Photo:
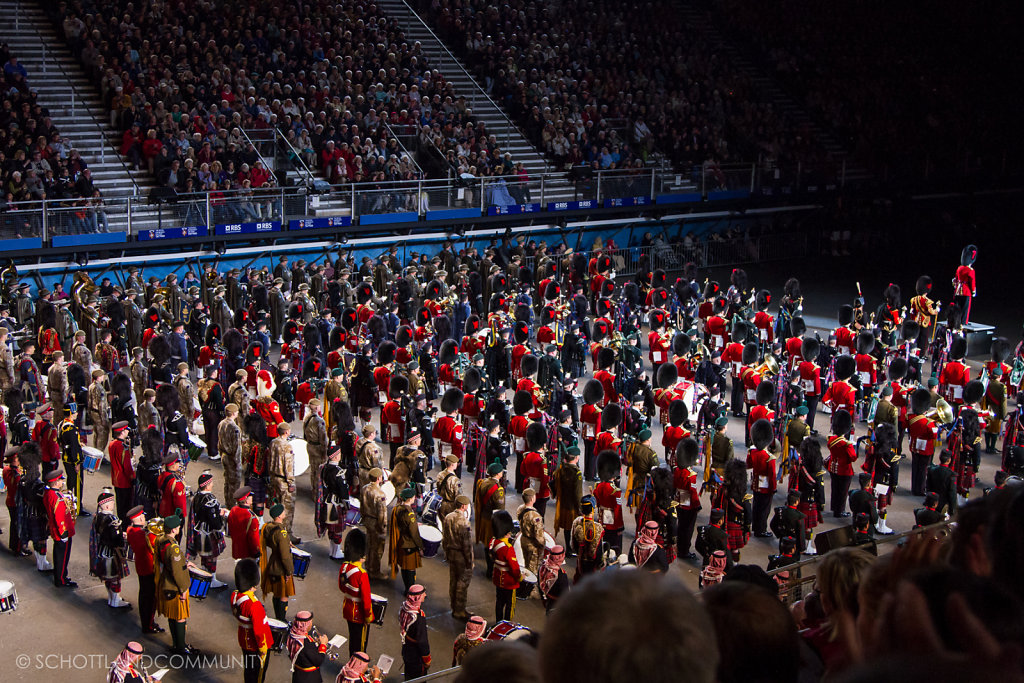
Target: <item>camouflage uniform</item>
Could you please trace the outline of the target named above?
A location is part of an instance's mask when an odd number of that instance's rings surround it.
[[[378,578],[382,576],[381,569],[381,560],[384,549],[387,514],[384,493],[374,481],[362,487],[361,500],[361,507],[362,521],[366,530],[367,541],[366,570],[371,577]]]
[[[88,390],[88,410],[94,434],[94,447],[104,452],[109,441],[110,429],[110,412],[107,394],[100,378],[93,380]]]
[[[382,455],[380,447],[376,442],[365,437],[361,437],[356,444],[356,451],[358,459],[359,469],[359,483],[361,488],[366,486],[370,481],[369,471],[375,467],[383,469],[382,460]]]
[[[136,401],[137,406],[141,406],[144,401],[143,394],[145,390],[150,384],[150,375],[148,365],[142,360],[133,360],[130,364],[129,368],[133,386],[132,386]]]
[[[465,615],[468,592],[473,570],[473,536],[468,517],[457,511],[446,516],[443,525],[443,536],[442,543],[449,568],[449,591],[453,617],[461,617]]]
[[[55,416],[62,416],[64,413],[64,406],[68,399],[69,387],[67,375],[67,370],[66,365],[54,363],[49,369],[47,375],[47,393]]]
[[[320,469],[326,461],[328,441],[325,420],[313,411],[303,420],[303,438],[307,444],[307,453],[309,457],[309,469],[312,495],[315,499],[320,488]]]
[[[287,439],[283,436],[279,436],[272,441],[270,451],[268,474],[268,492],[271,498],[285,506],[285,516],[283,522],[285,529],[291,530],[295,507],[294,496],[294,466],[292,449]]]
[[[517,513],[520,524],[521,533],[520,537],[523,555],[523,562],[526,569],[537,574],[544,555],[545,547],[545,532],[543,520],[536,509],[521,506]]]
[[[241,474],[242,466],[241,431],[235,419],[224,418],[218,425],[218,440],[217,447],[224,470],[224,500],[229,501],[235,500],[234,495],[235,491],[241,487]]]

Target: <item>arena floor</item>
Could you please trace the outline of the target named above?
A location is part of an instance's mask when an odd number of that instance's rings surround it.
[[[87,574],[89,519],[79,519],[69,574],[80,586],[74,590],[55,588],[49,574],[37,574],[32,559],[0,554],[0,578],[14,582],[19,600],[17,612],[0,614],[0,630],[3,634],[4,681],[103,680],[108,665],[128,640],[140,640],[154,660],[149,670],[171,666],[165,681],[223,681],[240,679],[235,621],[228,606],[230,587],[213,591],[206,601],[193,601],[187,639],[207,657],[200,668],[176,669],[180,662],[165,659],[170,647],[169,634],[141,636],[137,610],[113,610],[106,606],[104,584]],[[294,532],[305,540],[302,547],[313,555],[309,574],[304,581],[296,581],[297,595],[292,599],[289,616],[301,609],[312,610],[320,633],[347,635],[337,583],[338,563],[328,558],[327,541],[315,539],[308,475],[299,478]],[[426,560],[417,577],[429,593],[424,607],[428,616],[434,672],[450,666],[452,642],[465,626],[450,616],[447,568],[440,557]],[[372,590],[390,600],[385,627],[371,629],[368,651],[374,662],[382,652],[396,658],[392,676],[401,672],[400,646],[396,614],[403,597],[401,578],[373,583]],[[853,297],[852,287],[825,286],[820,293],[808,277],[804,281],[806,314],[811,324],[825,318],[833,321],[836,305]],[[903,483],[890,510],[887,524],[898,532],[911,528],[914,508],[921,506],[921,500],[909,495],[909,461],[900,473]],[[495,589],[483,575],[483,560],[479,561],[470,590],[469,609],[493,623]],[[544,611],[538,599],[516,602],[516,621],[540,632],[544,627]],[[777,551],[777,540],[752,538],[742,555],[742,562],[765,566],[768,555]],[[98,474],[86,475],[84,500],[91,511],[99,488],[110,483],[106,464]],[[699,562],[676,561],[670,571],[696,590]],[[267,681],[290,681],[288,657],[274,654]],[[761,277],[751,268],[751,282],[765,281],[779,291],[787,268],[775,265]],[[743,426],[738,418],[730,418],[729,434],[737,445],[737,457],[743,457]],[[999,457],[985,454],[979,479],[990,486]],[[347,658],[347,645],[339,659],[323,666],[323,679],[332,681]],[[199,473],[208,466],[205,458],[189,466],[186,478],[194,490]],[[134,574],[124,581],[124,598],[135,603],[138,583]],[[221,559],[219,579],[232,583],[232,559]],[[849,522],[825,515],[824,531]],[[213,464],[215,493],[222,491],[220,465]],[[632,515],[626,515],[626,545],[632,539],[634,523]],[[512,490],[506,506],[513,512],[521,502]],[[706,496],[698,524],[706,524],[709,508]],[[661,428],[654,426],[654,442],[660,455]],[[464,490],[472,490],[471,473],[463,474]],[[818,415],[818,428],[827,427],[827,416]],[[784,505],[784,492],[777,495],[773,505]],[[0,526],[6,534],[9,524],[4,514]],[[728,273],[720,273],[723,282],[728,282]],[[550,528],[553,512],[545,518]],[[917,275],[905,274],[910,282]],[[571,576],[573,559],[567,568]]]

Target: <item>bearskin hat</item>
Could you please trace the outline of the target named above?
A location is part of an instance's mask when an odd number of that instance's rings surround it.
[[[556,312],[554,306],[548,305],[541,310],[540,321],[542,325],[549,325],[555,321],[556,317]]]
[[[221,340],[222,333],[220,325],[216,323],[212,323],[205,328],[204,339],[207,346],[212,346]]]
[[[763,450],[768,447],[774,438],[774,431],[771,422],[763,418],[754,422],[750,428],[750,437],[755,449]]]
[[[514,529],[513,519],[510,513],[506,510],[498,510],[492,513],[491,520],[492,532],[494,539],[500,539],[512,533]]]
[[[612,367],[615,361],[615,354],[613,349],[606,347],[602,347],[598,353],[598,369],[606,369]]]
[[[177,411],[181,410],[180,399],[177,390],[173,385],[164,383],[156,387],[156,404],[161,415],[165,417],[171,416]]]
[[[759,354],[758,344],[754,342],[748,342],[744,347],[742,352],[741,361],[743,365],[752,366],[757,362]]]
[[[604,273],[611,270],[613,265],[611,257],[607,255],[600,255],[597,260],[597,269],[598,273]]]
[[[354,431],[355,427],[354,419],[350,403],[342,399],[335,399],[330,407],[333,425],[342,432]]]
[[[668,389],[676,384],[679,378],[678,369],[674,363],[667,362],[661,364],[658,369],[656,378],[658,387],[662,389]]]
[[[769,291],[765,289],[757,291],[755,298],[755,309],[758,311],[765,311],[771,303],[771,295]]]
[[[984,397],[986,390],[985,385],[979,380],[975,379],[968,382],[965,386],[963,392],[963,400],[965,405],[972,405],[977,403]]]
[[[438,363],[442,365],[452,363],[456,360],[458,353],[458,345],[453,339],[446,339],[441,345],[438,352]]]
[[[471,314],[467,319],[464,326],[464,334],[467,336],[471,336],[480,331],[481,322],[479,316],[475,314]]]
[[[898,284],[890,283],[886,288],[883,294],[883,298],[890,308],[899,308],[901,303],[901,289]]]
[[[434,318],[433,325],[436,337],[440,339],[448,339],[452,337],[452,320],[445,314],[441,314]]]
[[[929,411],[931,407],[931,393],[927,388],[919,387],[910,395],[910,406],[912,414],[920,415]]]
[[[634,309],[640,305],[640,294],[639,289],[636,283],[632,281],[626,281],[622,287],[622,297],[630,308]]]
[[[533,411],[534,407],[532,394],[528,391],[524,390],[517,390],[513,397],[513,410],[516,415],[525,415]]]
[[[513,325],[513,335],[514,341],[518,344],[525,344],[529,338],[529,326],[527,322],[520,320]]]
[[[67,374],[69,386],[73,393],[78,391],[85,390],[89,384],[89,378],[85,369],[75,362],[72,362],[67,365]]]
[[[663,310],[659,308],[656,308],[649,313],[649,325],[652,331],[663,329],[666,325],[668,321],[668,314]]]
[[[651,486],[655,496],[655,504],[660,508],[666,509],[671,503],[674,493],[674,474],[666,465],[662,464],[653,468],[650,472]]]
[[[833,414],[831,422],[833,434],[843,436],[849,434],[853,427],[853,419],[850,412],[843,408],[840,408]]]
[[[413,291],[411,286],[407,279],[399,277],[396,284],[398,296],[398,302],[409,302],[413,297]]]
[[[550,280],[545,285],[543,293],[543,297],[545,301],[554,301],[558,299],[561,291],[558,283],[554,280]]]
[[[908,363],[906,359],[902,357],[895,357],[890,363],[887,369],[887,376],[890,381],[896,381],[906,377],[908,369]]]
[[[856,371],[856,362],[854,358],[848,354],[844,354],[837,356],[834,362],[834,372],[837,380],[846,380],[852,377]]]
[[[344,342],[344,332],[343,328],[339,326],[334,326],[329,333],[329,347],[332,351],[343,346]]]
[[[669,423],[673,426],[679,426],[686,422],[688,418],[688,410],[685,400],[677,398],[673,400],[669,403],[668,415]]]
[[[952,302],[946,307],[946,317],[947,329],[953,330],[957,330],[961,328],[963,324],[964,312],[963,308],[959,304]]]
[[[492,293],[503,294],[507,291],[508,285],[508,280],[504,273],[495,273],[490,279],[490,290]]]
[[[368,319],[367,326],[368,332],[371,339],[376,343],[381,343],[387,336],[387,323],[383,317],[375,314]]]
[[[489,301],[488,310],[493,313],[502,310],[507,310],[507,299],[501,294],[493,293]]]
[[[548,438],[548,434],[543,424],[539,422],[531,422],[528,426],[526,432],[526,441],[527,447],[531,450],[537,450],[546,446]]]
[[[456,412],[462,408],[464,401],[464,394],[462,390],[456,387],[451,387],[446,390],[441,399],[441,412],[448,413]]]
[[[56,307],[49,301],[45,299],[40,299],[37,304],[36,321],[39,329],[50,329],[56,327]]]
[[[804,337],[801,343],[801,355],[804,360],[809,361],[813,361],[819,356],[821,345],[817,338],[811,337]]]
[[[725,312],[728,306],[728,301],[723,297],[717,297],[712,300],[712,310],[715,315],[720,314]]]
[[[304,381],[314,378],[321,378],[323,374],[323,364],[316,358],[309,358],[303,363],[301,375],[301,379]]]
[[[875,443],[874,448],[876,455],[881,454],[889,454],[895,451],[898,445],[898,438],[896,429],[892,424],[881,422],[876,425],[874,429],[874,439]]]
[[[680,302],[684,303],[693,298],[694,292],[690,282],[682,278],[678,278],[674,284],[673,288]]]
[[[775,400],[776,391],[774,382],[768,381],[762,381],[757,386],[755,396],[756,404],[763,406],[767,406]]]
[[[515,320],[518,321],[527,322],[530,320],[532,313],[530,306],[524,303],[521,303],[516,305],[515,314]]]
[[[973,266],[976,260],[978,249],[975,245],[969,244],[962,250],[961,259],[961,266]]]
[[[745,292],[748,287],[748,278],[744,269],[736,268],[732,270],[730,277],[730,284],[740,292]]]
[[[662,308],[666,306],[669,300],[669,292],[664,288],[658,288],[653,291],[651,298],[651,305],[655,307]]]
[[[321,336],[319,328],[316,324],[310,324],[303,327],[303,336],[306,354],[313,353],[320,349],[321,345]]]
[[[415,321],[417,326],[423,327],[429,324],[431,318],[430,311],[427,307],[421,306],[417,311]]]
[[[343,547],[343,553],[347,562],[356,562],[363,559],[366,555],[367,549],[367,541],[365,532],[357,527],[353,527],[347,534],[344,540]]]
[[[242,558],[237,561],[234,568],[234,578],[237,592],[245,592],[254,589],[260,585],[260,569],[259,564],[255,559],[249,558]]]
[[[906,317],[903,322],[901,332],[902,338],[907,341],[914,341],[918,338],[921,329],[919,323]]]
[[[651,280],[652,287],[656,288],[665,287],[667,280],[667,274],[665,270],[660,268],[654,270]]]
[[[409,325],[401,325],[396,331],[396,345],[403,348],[412,343],[414,337],[414,333],[412,329]]]
[[[240,330],[245,328],[249,320],[249,313],[248,309],[240,307],[233,312],[232,319],[232,323],[234,327]]]
[[[298,338],[300,326],[296,320],[288,320],[285,324],[282,333],[282,338],[286,343],[290,344]]]
[[[402,394],[407,394],[409,390],[409,380],[405,375],[394,373],[389,378],[388,394],[389,398],[395,399],[399,398]]]
[[[355,329],[359,322],[358,314],[355,308],[349,307],[343,310],[341,316],[341,324],[344,329],[348,331]]]
[[[539,358],[531,353],[526,353],[521,359],[520,364],[521,376],[525,378],[529,377],[537,373],[539,366]]]
[[[915,287],[916,294],[920,296],[926,295],[931,291],[933,283],[932,278],[926,275],[922,275],[917,279]]]
[[[289,304],[287,315],[288,318],[296,320],[301,318],[303,314],[303,305],[299,301],[294,301]]]
[[[385,365],[394,362],[397,348],[394,342],[389,341],[385,341],[377,348],[377,360],[379,365]]]
[[[853,321],[853,307],[848,304],[844,304],[838,308],[838,322],[840,326],[845,326],[850,325]]]
[[[524,265],[519,268],[519,283],[532,283],[534,280],[534,274],[531,267]],[[586,263],[584,260],[584,269],[583,273],[585,274],[586,270]]]
[[[168,362],[171,356],[171,350],[169,342],[164,335],[154,335],[149,342],[148,349],[149,353],[153,360],[155,366],[160,366]]]
[[[373,298],[374,294],[373,286],[368,281],[363,281],[356,285],[355,291],[357,303],[361,305],[365,304]]]
[[[601,382],[595,379],[589,379],[584,386],[583,391],[583,399],[586,404],[592,405],[596,404],[604,399],[605,393],[604,387]]]
[[[601,284],[600,292],[601,296],[606,297],[611,297],[615,290],[615,282],[609,278],[604,280]]]
[[[950,359],[955,360],[963,360],[967,353],[968,347],[966,339],[962,335],[957,335],[952,338],[950,345],[949,354]]]
[[[111,380],[111,393],[125,401],[130,400],[132,392],[132,381],[129,376],[122,372],[116,372]]]
[[[618,478],[621,473],[621,463],[619,455],[613,450],[608,449],[600,452],[597,457],[597,465],[598,475],[601,481],[606,482],[612,481]]]
[[[230,328],[224,332],[223,339],[223,343],[227,357],[234,358],[242,354],[245,344],[244,338],[240,331],[234,328]]]
[[[610,331],[608,323],[606,321],[598,319],[594,321],[591,327],[591,333],[590,337],[593,342],[601,342],[610,335]]]
[[[801,286],[799,281],[796,277],[791,277],[786,282],[784,286],[784,293],[791,299],[795,300],[801,297]]]
[[[791,337],[801,337],[807,332],[807,327],[803,317],[799,316],[795,316],[790,321],[789,328]]]
[[[991,361],[998,363],[1005,363],[1010,357],[1012,353],[1012,347],[1008,340],[1004,337],[997,337],[993,339],[990,350],[991,354]]]
[[[733,343],[745,343],[751,327],[745,322],[738,320],[734,324],[730,336]]]
[[[855,344],[856,344],[856,350],[861,354],[869,354],[875,349],[875,338],[874,333],[869,330],[863,330],[858,333]]]
[[[615,305],[612,300],[605,296],[604,296],[594,302],[594,308],[597,312],[597,315],[603,318],[607,318],[610,317],[615,309]]]
[[[23,476],[25,480],[32,481],[38,479],[41,475],[41,450],[39,445],[33,441],[27,441],[21,445],[18,452],[19,464],[25,473]]]
[[[716,281],[708,281],[705,285],[703,291],[703,299],[707,300],[711,299],[719,293],[720,289],[719,283]]]
[[[246,349],[245,360],[247,365],[252,365],[254,364],[263,357],[264,350],[262,344],[257,341],[250,342],[250,343]]]
[[[672,339],[672,351],[675,356],[684,357],[690,350],[692,346],[692,340],[685,332],[677,332]]]
[[[622,423],[623,413],[621,405],[617,403],[610,403],[602,410],[601,421],[602,431],[611,431],[615,429]]]
[[[689,281],[693,281],[697,279],[698,273],[698,265],[694,262],[690,261],[685,263],[683,267],[683,276]]]
[[[163,454],[163,436],[156,426],[148,425],[144,427],[140,426],[144,429],[140,439],[143,458],[146,462],[160,464]],[[262,420],[258,415],[255,417],[259,418],[262,426]]]
[[[479,368],[471,365],[465,372],[462,379],[462,389],[465,394],[473,394],[478,391],[482,384],[482,379]]]

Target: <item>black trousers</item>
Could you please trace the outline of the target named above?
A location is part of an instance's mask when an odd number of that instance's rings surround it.
[[[82,475],[83,473],[81,464],[75,465],[69,463],[65,463],[66,484],[67,490],[73,493],[77,502],[77,507],[76,514],[80,513],[84,508],[84,483]]]
[[[349,639],[349,646],[350,658],[357,652],[366,652],[369,629],[367,625],[362,623],[348,621]]]
[[[269,653],[262,655],[257,652],[252,652],[243,650],[243,679],[244,683],[264,683],[267,671],[267,666],[269,662]]]
[[[133,488],[127,488],[115,487],[114,491],[115,495],[116,509],[117,515],[123,524],[127,523],[127,514],[132,506]]]
[[[596,454],[594,451],[596,441],[593,439],[588,440],[584,439],[585,454],[584,457],[584,476],[585,480],[590,481],[596,479]]]
[[[744,386],[742,380],[738,377],[733,377],[731,397],[731,410],[735,416],[742,416],[744,413]]]
[[[18,534],[17,513],[16,507],[8,505],[7,507],[9,512],[11,523],[9,531],[9,548],[13,554],[20,554],[22,551],[22,545]]]
[[[546,513],[546,509],[549,499],[548,497],[542,497],[544,498],[538,496],[535,502],[535,508],[543,520]]]
[[[819,400],[819,396],[805,396],[805,401],[808,409],[807,422],[808,426],[812,431],[814,428],[814,423]]]
[[[394,470],[395,462],[398,450],[402,444],[397,442],[390,442],[389,445],[390,452],[389,461],[389,470]]]
[[[755,534],[767,532],[767,526],[768,516],[771,510],[771,506],[773,497],[773,493],[763,493],[753,492],[752,519],[752,530]]]
[[[846,511],[847,501],[852,478],[852,475],[837,475],[833,474],[831,477],[831,508],[834,514],[842,513]]]
[[[54,585],[59,586],[66,585],[69,581],[67,573],[71,552],[73,537],[69,536],[66,540],[55,540],[53,546],[53,561],[54,569],[53,573]]]
[[[406,593],[416,582],[416,574],[415,570],[407,570],[404,569],[400,570],[403,583],[405,587]]]
[[[695,508],[691,510],[682,509],[677,507],[678,532],[677,545],[678,557],[683,558],[691,552],[691,544],[697,518],[700,508]]]
[[[155,574],[139,575],[139,587],[138,602],[141,626],[143,631],[151,631],[155,626]]]
[[[914,496],[924,496],[925,492],[927,471],[933,460],[933,456],[929,455],[912,454],[912,474],[911,491]]]
[[[511,620],[514,612],[514,590],[510,589],[496,588],[495,621],[504,621]]]
[[[617,555],[622,553],[622,539],[623,529],[619,529],[615,530],[605,530],[604,541],[607,542],[609,547],[615,549]],[[569,551],[568,546],[566,551]]]

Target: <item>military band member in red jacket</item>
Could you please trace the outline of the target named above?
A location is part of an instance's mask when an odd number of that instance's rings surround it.
[[[512,620],[515,616],[515,592],[519,587],[522,576],[522,571],[518,562],[510,537],[514,527],[511,514],[504,510],[500,510],[493,513],[491,520],[494,535],[489,549],[494,561],[492,580],[496,588],[495,621]]]
[[[259,563],[255,559],[243,558],[235,565],[235,579],[236,589],[231,596],[231,609],[238,623],[237,638],[243,657],[243,682],[248,683],[264,683],[269,662],[268,656],[273,640],[264,605],[255,597],[255,589],[260,583]]]
[[[252,492],[250,487],[244,486],[235,491],[234,496],[236,503],[231,509],[228,516],[228,531],[231,541],[231,547],[232,557],[236,560],[247,558],[259,559],[260,555],[259,519],[252,510]]]
[[[832,417],[832,433],[827,440],[829,452],[829,458],[827,468],[831,476],[831,505],[834,516],[838,518],[849,517],[851,513],[845,510],[851,481],[854,473],[853,464],[857,458],[857,452],[854,444],[849,438],[853,428],[852,414],[845,409],[839,409]]]
[[[367,649],[369,625],[375,621],[371,596],[369,575],[363,565],[366,552],[366,535],[361,529],[353,528],[347,535],[344,542],[344,561],[340,567],[338,580],[339,588],[343,596],[343,616],[349,627],[349,646],[350,656]]]
[[[67,574],[73,538],[75,533],[75,518],[74,505],[71,494],[65,489],[65,477],[63,471],[59,469],[47,473],[44,478],[47,487],[43,497],[50,535],[53,542],[53,578],[55,586],[74,588],[79,584],[69,579]]]

